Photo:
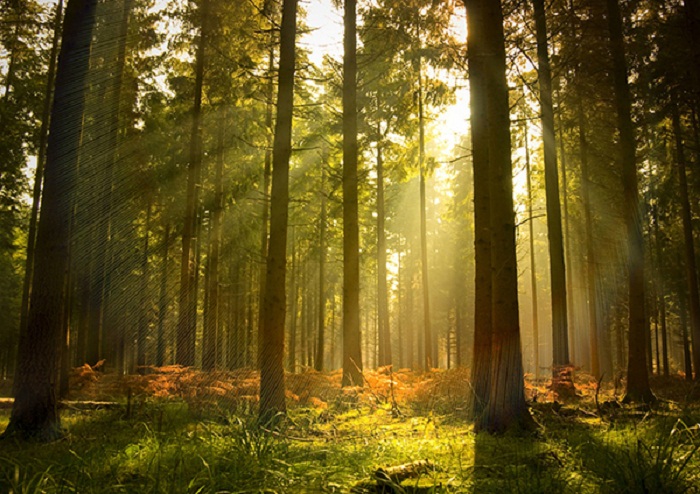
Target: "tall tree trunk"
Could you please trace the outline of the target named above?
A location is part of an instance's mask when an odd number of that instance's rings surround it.
[[[199,24],[200,30],[195,63],[195,76],[194,99],[192,114],[185,212],[182,241],[180,277],[179,314],[178,319],[176,353],[176,363],[185,366],[193,366],[195,362],[196,308],[197,293],[195,288],[197,275],[196,235],[199,188],[198,179],[201,174],[202,150],[201,112],[205,61],[205,50],[208,34],[208,14],[209,0],[200,0],[199,9]]]
[[[167,316],[168,296],[168,285],[170,234],[171,228],[169,223],[165,225],[162,245],[160,282],[158,312],[158,320],[156,346],[156,366],[160,367],[165,364],[165,320]]]
[[[343,116],[342,120],[343,140],[343,355],[343,369],[342,386],[363,386],[359,296],[360,288],[359,265],[358,173],[357,105],[356,0],[344,0],[344,49],[343,72]]]
[[[636,162],[636,145],[631,114],[631,98],[628,79],[623,33],[623,25],[618,0],[606,0],[610,47],[612,55],[615,103],[617,114],[622,166],[622,177],[624,190],[625,218],[627,229],[629,288],[628,295],[628,306],[629,314],[627,386],[625,398],[627,402],[647,402],[655,400],[650,388],[647,368],[645,343],[646,337],[644,267],[644,252],[641,219],[639,207],[638,182]]]
[[[61,435],[56,399],[56,369],[59,358],[57,340],[62,333],[65,293],[64,280],[69,264],[71,207],[76,184],[76,170],[84,101],[84,91],[89,62],[89,53],[95,19],[96,0],[69,0],[66,12],[56,78],[55,93],[48,140],[42,212],[37,231],[35,272],[32,283],[32,295],[26,330],[20,334],[17,369],[13,390],[15,398],[9,423],[3,435],[51,440]]]
[[[656,268],[656,287],[661,330],[661,336],[663,371],[664,376],[669,376],[669,364],[666,303],[666,288],[664,280],[664,266],[662,252],[662,242],[660,232],[659,223],[658,204],[653,206],[652,212],[654,225],[655,260]]]
[[[208,371],[213,370],[216,366],[220,323],[219,304],[220,299],[219,278],[219,261],[221,238],[221,220],[223,209],[223,182],[225,118],[221,118],[217,139],[217,157],[214,182],[215,182],[214,202],[212,208],[210,249],[208,258],[207,299],[207,306],[203,341],[202,368]]]
[[[533,0],[536,28],[538,68],[542,126],[544,146],[545,186],[550,267],[553,358],[552,365],[553,381],[560,392],[572,386],[570,373],[564,369],[570,365],[568,343],[568,333],[566,272],[565,268],[557,158],[554,123],[551,71],[548,49],[548,38],[544,0]]]
[[[296,236],[296,228],[292,224],[291,231],[291,278],[289,290],[289,294],[291,299],[290,303],[289,326],[289,339],[288,362],[287,368],[290,373],[296,373],[297,353],[297,339],[298,305],[299,298],[297,281],[298,273],[298,262]]]
[[[247,309],[246,324],[246,367],[253,368],[258,364],[258,356],[254,342],[257,342],[256,325],[257,322],[255,318],[256,310],[255,303],[257,299],[254,295],[254,288],[256,284],[255,280],[256,272],[254,263],[248,262],[248,275],[246,278],[247,285],[246,290],[246,305]]]
[[[690,381],[693,380],[693,369],[690,338],[688,332],[688,325],[687,294],[683,288],[681,288],[678,293],[679,301],[679,315],[681,330],[681,335],[683,350],[685,379]]]
[[[145,374],[146,370],[145,367],[147,363],[146,352],[149,319],[148,315],[150,311],[149,292],[148,288],[150,273],[148,260],[150,252],[149,248],[151,219],[152,200],[150,196],[147,197],[145,226],[144,230],[143,249],[141,263],[140,305],[139,320],[137,334],[137,346],[136,369],[138,373]]]
[[[325,274],[326,252],[326,240],[327,222],[325,182],[325,166],[328,159],[328,151],[324,147],[323,156],[321,163],[321,180],[320,195],[321,207],[319,222],[319,299],[318,322],[318,335],[315,362],[315,370],[320,372],[324,370],[325,327],[326,323],[326,291]]]
[[[485,57],[488,51],[483,42],[486,36],[484,22],[484,0],[464,0],[467,11],[468,37],[468,56],[471,118],[472,156],[474,191],[474,233],[475,269],[474,335],[471,377],[474,395],[474,400],[472,412],[475,419],[479,420],[485,410],[489,398],[492,342],[492,302],[490,212],[489,171],[490,164],[487,137],[488,128],[487,111],[487,100],[488,80],[486,76]]]
[[[381,142],[377,142],[377,149],[377,270],[377,281],[378,325],[378,366],[386,366],[392,364],[390,326],[388,300],[386,259],[387,255],[385,224],[384,167]],[[378,135],[381,141],[381,131]]]
[[[698,287],[697,269],[694,242],[692,220],[692,213],[690,204],[686,171],[687,167],[679,112],[676,97],[672,104],[672,123],[675,140],[678,169],[681,213],[683,227],[686,268],[690,314],[690,324],[693,344],[692,348],[693,366],[695,370],[695,380],[700,380],[700,291]]]
[[[573,276],[571,248],[571,219],[569,209],[569,183],[567,178],[568,166],[566,158],[567,157],[563,135],[562,111],[560,109],[558,113],[559,134],[562,178],[562,186],[564,198],[563,202],[564,244],[565,265],[567,270],[566,281],[567,315],[568,337],[570,361],[576,368],[577,360],[577,335],[575,319],[573,287]]]
[[[53,29],[53,38],[46,83],[39,135],[39,140],[37,154],[37,161],[33,187],[32,202],[27,239],[27,245],[25,269],[20,314],[20,333],[26,330],[34,265],[36,233],[43,181],[47,142],[56,70],[56,65],[60,40],[63,11],[63,0],[59,0],[56,7]]]
[[[529,231],[530,263],[530,277],[532,309],[532,324],[533,340],[534,369],[535,382],[539,381],[540,362],[539,347],[539,331],[537,281],[534,242],[534,222],[531,174],[531,169],[528,132],[527,124],[525,123],[524,133],[525,145],[525,154],[527,185],[528,203],[528,213],[529,219],[528,223]]]
[[[484,70],[486,93],[486,109],[489,169],[490,216],[491,233],[492,333],[491,373],[488,405],[476,425],[477,429],[492,432],[501,432],[512,428],[531,429],[535,425],[525,403],[520,334],[518,302],[517,269],[512,173],[508,87],[505,74],[506,66],[502,3],[489,0],[481,0],[483,12],[483,38],[479,40],[485,44]]]
[[[425,151],[425,131],[421,58],[419,56],[418,65],[418,101],[419,123],[419,191],[420,225],[421,265],[421,279],[423,302],[423,322],[424,370],[428,371],[437,364],[433,360],[432,332],[430,310],[430,293],[428,267],[426,205],[425,178],[426,174]]]
[[[258,331],[257,339],[258,343],[257,359],[259,368],[262,349],[262,323],[265,308],[264,301],[266,273],[266,261],[268,253],[268,231],[270,200],[269,196],[271,176],[273,136],[274,82],[274,45],[272,31],[272,26],[270,26],[270,37],[268,51],[268,82],[266,88],[266,109],[265,126],[268,132],[267,147],[265,152],[263,178],[260,250],[261,263],[259,273]],[[267,1],[264,5],[266,14],[271,17],[271,2]]]
[[[286,303],[285,289],[288,212],[289,196],[289,162],[291,154],[292,122],[294,86],[297,0],[283,0],[283,6],[281,30],[280,61],[275,131],[273,148],[270,235],[264,298],[265,312],[263,320],[262,335],[260,397],[260,419],[264,422],[271,420],[277,413],[286,413],[284,369],[283,361],[284,353],[284,334]]]
[[[403,281],[403,274],[406,268],[403,268],[402,257],[402,237],[399,231],[397,245],[397,331],[399,339],[397,347],[398,349],[398,364],[400,368],[408,367],[407,362],[404,340],[405,340],[405,332],[403,301],[404,299],[403,292],[403,287],[405,283]]]
[[[591,359],[591,372],[596,378],[600,376],[599,326],[597,300],[597,260],[594,246],[592,212],[593,205],[590,196],[591,183],[588,159],[588,142],[586,126],[586,118],[581,95],[579,93],[577,101],[577,115],[579,131],[580,162],[581,168],[581,192],[584,211],[586,262],[586,283],[587,289],[589,329],[589,340]]]
[[[301,277],[300,296],[301,308],[300,312],[301,320],[300,334],[301,340],[301,362],[302,366],[310,366],[313,344],[313,340],[312,333],[310,329],[310,320],[312,298],[310,295],[310,290],[308,280],[309,270],[308,257],[306,257],[301,267]]]

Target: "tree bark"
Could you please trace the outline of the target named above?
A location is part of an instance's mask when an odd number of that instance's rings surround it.
[[[623,25],[618,0],[606,0],[610,48],[612,56],[615,104],[617,115],[622,166],[625,210],[624,214],[627,228],[628,266],[629,283],[628,288],[628,315],[629,333],[627,379],[627,388],[624,400],[628,402],[647,402],[655,400],[649,384],[645,343],[646,339],[644,269],[644,252],[638,189],[638,182],[636,162],[636,146],[631,111],[631,98],[629,86],[623,34]]]
[[[56,71],[56,65],[60,41],[63,12],[63,0],[59,0],[56,7],[53,29],[54,33],[49,61],[39,137],[36,168],[33,187],[32,202],[27,239],[27,247],[20,317],[20,333],[26,329],[34,265],[36,233],[42,191],[48,134]]]
[[[695,370],[695,380],[700,380],[700,330],[700,291],[698,286],[697,269],[693,234],[692,215],[688,189],[687,166],[679,112],[676,97],[672,103],[672,123],[675,140],[676,152],[676,159],[678,167],[681,214],[682,219],[684,239],[684,248],[689,301],[691,333],[693,343],[692,348],[693,366]]]
[[[262,348],[262,322],[264,315],[264,303],[266,268],[266,262],[268,251],[268,240],[270,197],[269,198],[271,177],[273,134],[274,84],[274,41],[272,33],[272,25],[270,21],[270,36],[268,52],[268,81],[266,89],[266,107],[265,126],[268,132],[267,147],[264,160],[263,181],[261,222],[260,255],[261,263],[259,275],[258,329],[257,341],[258,345],[257,356],[259,368]],[[271,16],[271,2],[267,1],[264,8],[267,15]]]
[[[678,292],[679,300],[678,299],[679,307],[679,315],[681,331],[681,335],[683,350],[683,355],[685,379],[689,381],[693,381],[693,369],[690,338],[688,332],[688,324],[687,295],[682,287]]]
[[[562,385],[567,385],[561,369],[570,365],[569,355],[568,334],[566,273],[564,258],[563,239],[556,145],[555,137],[551,71],[548,49],[548,38],[544,0],[533,0],[536,28],[539,88],[540,96],[542,129],[544,145],[545,185],[550,267],[553,354],[552,369],[554,381]]]
[[[530,159],[529,144],[527,124],[525,124],[524,134],[525,144],[525,154],[528,200],[528,211],[529,219],[528,223],[529,231],[530,261],[530,277],[532,309],[533,350],[535,371],[534,369],[535,382],[539,381],[540,362],[539,347],[539,332],[538,303],[536,267],[534,244],[534,222]]]
[[[390,326],[388,302],[387,277],[386,260],[387,256],[385,222],[384,171],[384,166],[381,142],[377,142],[377,149],[377,266],[377,275],[378,329],[379,335],[378,340],[378,366],[386,366],[392,363]],[[379,133],[379,140],[381,140],[381,131]]]
[[[199,188],[198,180],[201,174],[202,152],[202,139],[201,116],[205,55],[208,32],[207,32],[209,0],[201,0],[199,7],[199,20],[200,34],[196,51],[194,99],[192,114],[192,124],[190,136],[189,156],[185,212],[182,242],[178,325],[177,329],[176,362],[184,366],[193,366],[195,362],[196,314],[196,287],[197,270],[196,237]]]
[[[144,375],[146,371],[145,367],[147,363],[146,356],[147,337],[148,331],[149,319],[148,315],[150,311],[149,294],[148,288],[150,273],[148,260],[150,252],[149,247],[151,220],[152,199],[147,196],[146,214],[141,265],[140,303],[139,306],[140,310],[137,334],[137,345],[136,368],[137,372]]]
[[[656,267],[656,286],[658,310],[660,319],[663,373],[664,376],[669,376],[669,361],[668,346],[667,323],[666,300],[666,288],[664,278],[664,266],[662,252],[662,242],[660,232],[659,223],[658,204],[653,206],[652,212],[654,225],[654,232],[655,254],[654,260]]]
[[[432,330],[431,326],[429,277],[428,268],[426,204],[426,189],[425,137],[422,70],[420,56],[418,62],[418,101],[419,123],[419,191],[420,225],[421,265],[421,279],[423,302],[423,323],[424,371],[430,371],[436,364],[433,360]]]
[[[297,0],[284,0],[282,14],[280,57],[276,111],[277,116],[273,143],[270,233],[264,300],[265,310],[262,329],[260,400],[259,414],[261,422],[268,422],[281,412],[286,414],[284,364],[284,335],[286,304],[285,285],[289,190],[289,163],[291,155],[292,123],[295,65],[295,51]]]
[[[584,212],[586,260],[586,283],[587,289],[589,329],[589,341],[591,357],[591,372],[596,378],[600,377],[600,364],[598,310],[597,303],[597,261],[593,238],[592,203],[590,197],[590,190],[591,184],[588,159],[588,142],[586,126],[586,118],[581,95],[579,93],[577,101],[577,115],[579,131],[580,162],[581,168],[581,193]]]
[[[89,54],[95,18],[96,0],[69,0],[65,16],[60,54],[57,69],[55,93],[48,140],[42,212],[37,231],[35,272],[32,283],[32,294],[26,330],[20,335],[17,370],[13,389],[15,398],[9,424],[3,436],[52,440],[61,435],[56,399],[56,382],[59,353],[57,342],[62,333],[65,292],[64,279],[69,267],[71,207],[76,185],[76,169],[84,103],[84,92],[89,63]]]
[[[468,37],[467,41],[470,95],[472,156],[474,191],[474,233],[475,267],[474,336],[471,376],[474,398],[472,412],[474,420],[479,420],[483,413],[488,402],[490,383],[490,374],[492,339],[492,314],[491,247],[490,216],[489,169],[487,105],[487,80],[485,72],[485,57],[488,51],[485,45],[484,18],[484,2],[480,0],[464,0],[467,11]]]
[[[360,288],[359,265],[358,176],[357,106],[357,105],[356,0],[344,0],[344,50],[343,73],[343,116],[342,120],[343,140],[343,293],[343,369],[342,386],[363,386],[359,296]]]
[[[169,222],[164,228],[161,258],[161,266],[159,296],[156,350],[156,358],[155,360],[156,366],[163,366],[165,363],[165,320],[167,316],[168,294],[168,277],[170,238],[171,228]]]
[[[320,211],[319,226],[319,299],[317,345],[315,359],[315,370],[320,372],[324,370],[325,327],[326,325],[326,284],[325,275],[326,253],[326,233],[327,229],[326,194],[325,190],[326,176],[325,166],[328,159],[328,150],[324,147],[321,163]]]
[[[484,62],[484,72],[486,91],[486,110],[489,169],[490,219],[491,240],[492,322],[491,372],[488,404],[476,425],[476,429],[496,433],[512,429],[532,429],[535,425],[525,403],[519,319],[515,231],[515,221],[513,195],[508,85],[506,79],[506,64],[502,4],[491,0],[481,0],[483,12],[483,38],[478,41],[485,43]]]
[[[289,289],[289,297],[291,300],[289,304],[289,341],[288,360],[287,369],[289,373],[296,373],[297,353],[298,353],[297,344],[298,303],[299,299],[297,282],[298,272],[298,263],[296,233],[296,228],[292,224],[291,231],[291,279]]]
[[[564,242],[564,250],[566,273],[567,318],[569,351],[570,361],[576,368],[577,360],[577,337],[575,311],[573,291],[573,275],[571,249],[571,218],[569,210],[569,183],[567,177],[568,170],[567,157],[563,135],[562,110],[560,109],[558,113],[559,133],[562,179],[562,188],[564,197],[563,202]]]
[[[223,182],[225,118],[220,119],[217,140],[217,157],[214,181],[215,185],[214,198],[212,210],[212,218],[210,247],[208,259],[207,300],[202,356],[202,369],[210,371],[216,368],[220,321],[219,303],[220,299],[219,278],[219,260],[221,240],[221,222],[223,210]]]

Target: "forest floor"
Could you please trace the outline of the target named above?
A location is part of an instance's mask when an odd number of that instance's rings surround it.
[[[323,374],[310,371],[287,376],[289,418],[274,431],[258,427],[255,414],[258,381],[255,373],[249,371],[204,373],[176,367],[153,369],[146,375],[120,377],[100,373],[87,366],[73,370],[70,400],[118,402],[115,408],[87,410],[72,406],[61,411],[66,438],[51,444],[0,442],[0,493],[76,492],[187,493],[421,492],[528,493],[700,493],[700,404],[689,401],[693,386],[679,377],[651,378],[659,400],[652,408],[620,406],[621,386],[599,384],[583,373],[575,374],[579,399],[557,402],[544,383],[526,385],[532,413],[541,427],[536,434],[523,436],[475,434],[467,415],[470,392],[466,370],[436,371],[424,374],[386,369],[367,373],[364,388],[340,389],[340,373]],[[376,471],[406,464],[400,485],[377,486]],[[6,427],[10,410],[0,410],[0,431]]]

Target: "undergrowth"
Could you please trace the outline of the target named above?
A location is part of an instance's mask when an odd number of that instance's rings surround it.
[[[273,429],[257,423],[254,376],[250,373],[202,375],[177,368],[177,383],[168,385],[165,372],[125,383],[97,375],[81,387],[84,399],[118,399],[123,405],[112,410],[63,411],[63,425],[69,432],[64,440],[49,444],[0,442],[0,493],[253,493],[370,492],[360,486],[373,485],[375,469],[426,461],[434,467],[403,481],[393,492],[554,493],[700,493],[700,409],[691,403],[667,400],[650,411],[612,407],[613,412],[604,414],[588,388],[580,388],[581,399],[565,405],[551,401],[535,401],[532,412],[542,426],[537,435],[524,437],[475,434],[465,412],[469,387],[465,371],[437,372],[421,375],[386,368],[368,375],[364,388],[339,389],[339,375],[308,372],[289,378],[289,417]],[[598,398],[600,402],[615,402],[614,390],[604,390]],[[0,412],[0,430],[7,425],[8,411]]]

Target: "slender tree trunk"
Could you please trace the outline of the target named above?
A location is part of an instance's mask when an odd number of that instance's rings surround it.
[[[561,110],[556,114],[558,115],[560,148],[562,179],[562,186],[564,198],[563,202],[564,240],[564,246],[565,264],[567,272],[566,279],[567,315],[568,336],[570,360],[574,367],[576,367],[577,361],[577,335],[575,319],[573,287],[573,276],[571,248],[571,233],[570,228],[571,220],[569,210],[569,188],[567,176],[568,169],[563,134],[563,125],[561,117]]]
[[[324,147],[323,157],[321,164],[321,180],[320,195],[321,207],[319,222],[319,299],[318,322],[318,335],[315,362],[315,370],[320,372],[324,370],[325,327],[326,323],[326,298],[327,300],[325,277],[326,249],[326,241],[327,221],[326,214],[325,169],[325,165],[328,158],[328,151]]]
[[[285,294],[286,262],[289,192],[289,162],[291,154],[292,122],[294,86],[297,0],[283,0],[281,32],[280,61],[275,131],[273,148],[270,235],[265,286],[264,306],[265,311],[262,328],[261,374],[260,393],[260,418],[262,422],[270,421],[277,413],[286,413],[284,367],[283,363],[284,351],[284,332],[286,305]]]
[[[426,207],[426,189],[425,178],[426,174],[425,151],[425,133],[422,74],[421,60],[419,56],[418,65],[418,101],[419,123],[419,191],[420,225],[421,265],[421,278],[423,301],[423,312],[424,370],[429,371],[437,364],[433,360],[432,333],[430,310],[430,293],[428,267]]]
[[[310,326],[311,300],[308,279],[309,272],[307,258],[300,267],[301,269],[301,277],[300,296],[301,309],[300,313],[301,321],[300,333],[302,350],[301,355],[301,362],[302,366],[309,366],[311,358],[311,350],[313,345]]]
[[[535,382],[539,381],[540,362],[539,347],[539,331],[537,281],[534,242],[534,222],[531,171],[528,130],[525,122],[524,136],[525,142],[525,157],[527,182],[529,226],[530,266],[530,273],[532,309],[533,352],[534,358],[534,369]]]
[[[572,388],[570,372],[564,369],[570,365],[568,345],[568,332],[566,274],[564,255],[556,144],[555,138],[551,72],[548,50],[548,38],[544,0],[533,0],[535,15],[541,112],[544,147],[545,183],[550,268],[552,319],[553,360],[552,364],[553,382],[558,384],[561,392],[565,387]]]
[[[258,327],[258,368],[260,365],[260,361],[262,349],[262,322],[264,315],[264,302],[266,271],[266,262],[268,251],[268,231],[270,199],[269,196],[271,176],[273,133],[274,81],[273,73],[274,69],[274,43],[271,35],[268,52],[268,81],[266,89],[267,98],[265,123],[268,133],[267,148],[265,152],[265,161],[264,161],[261,221],[260,258],[263,261],[260,266],[259,279]],[[265,4],[268,10],[268,15],[271,15],[269,8],[269,2]]]
[[[377,287],[378,319],[378,354],[378,366],[386,366],[392,364],[391,346],[390,325],[388,303],[387,277],[386,258],[387,254],[385,224],[384,167],[381,143],[377,142],[377,149]]]
[[[290,373],[296,373],[297,353],[297,333],[298,311],[298,302],[299,298],[298,293],[297,279],[298,275],[298,257],[296,251],[297,247],[295,235],[296,229],[294,225],[291,226],[291,278],[289,290],[290,299],[289,328],[289,340],[288,363],[287,368]]]
[[[591,371],[594,376],[599,377],[600,373],[599,328],[597,300],[597,259],[594,246],[592,212],[592,202],[590,196],[591,183],[588,159],[588,144],[586,124],[586,118],[581,95],[579,93],[577,103],[581,172],[581,193],[584,212],[585,234],[586,264],[586,283],[587,289],[589,329],[589,341],[591,357]]]
[[[681,330],[681,336],[683,349],[685,378],[689,381],[693,381],[693,369],[690,338],[688,331],[688,325],[687,294],[684,289],[680,289],[678,294],[679,296],[679,315]]]
[[[484,0],[465,0],[467,11],[468,35],[468,60],[469,72],[474,200],[475,295],[474,312],[474,335],[471,377],[474,395],[473,414],[474,420],[479,420],[484,412],[489,399],[491,358],[492,354],[492,310],[491,251],[489,173],[490,164],[487,137],[488,128],[487,111],[487,82],[485,62],[488,51],[483,42],[486,36],[484,22]]]
[[[645,342],[646,334],[644,270],[644,254],[641,217],[639,207],[638,182],[636,162],[636,145],[631,114],[631,98],[628,79],[623,34],[623,25],[618,0],[606,0],[608,23],[610,38],[610,49],[612,54],[615,103],[617,113],[620,144],[622,159],[622,175],[624,191],[625,217],[627,228],[629,288],[628,299],[629,321],[629,338],[626,401],[641,402],[653,401],[654,397],[649,386]]]
[[[147,339],[149,320],[148,315],[150,311],[149,294],[148,288],[150,273],[148,260],[150,252],[149,246],[151,221],[152,200],[149,196],[147,199],[142,258],[141,263],[140,309],[138,330],[137,331],[137,346],[136,369],[139,374],[145,374],[146,370],[145,367],[147,363],[146,354]]]
[[[37,232],[35,272],[32,283],[32,295],[26,330],[20,334],[17,370],[13,389],[15,398],[9,423],[3,436],[31,437],[47,440],[55,439],[61,435],[56,398],[56,369],[58,357],[57,339],[62,332],[65,295],[64,279],[69,267],[71,209],[76,183],[76,168],[84,102],[84,89],[89,63],[89,54],[95,17],[96,0],[70,0],[67,7],[57,70],[55,92],[47,149],[42,213]]]
[[[661,359],[660,340],[659,335],[660,329],[660,325],[659,320],[660,320],[658,304],[658,297],[655,290],[653,295],[654,303],[654,330],[655,342],[656,372],[657,375],[661,375]]]
[[[404,298],[404,306],[406,307],[405,316],[405,324],[404,329],[406,344],[406,364],[409,369],[416,369],[417,356],[415,339],[414,308],[414,292],[413,288],[414,284],[414,268],[411,257],[412,252],[408,242],[410,241],[408,235],[405,240],[407,241],[405,258],[406,260],[406,272],[405,276],[406,294]]]
[[[196,242],[197,218],[199,189],[198,178],[201,174],[202,150],[201,112],[205,61],[205,50],[208,34],[208,14],[209,0],[200,0],[199,9],[199,20],[200,34],[196,52],[194,99],[192,114],[186,198],[181,257],[180,280],[179,311],[177,332],[176,363],[185,366],[193,366],[195,362],[196,313],[196,303],[197,295],[195,286],[197,275]]]
[[[26,331],[30,295],[34,264],[36,233],[43,181],[47,142],[56,69],[56,65],[60,40],[63,11],[63,0],[59,0],[56,7],[53,30],[54,32],[51,51],[42,111],[37,158],[32,197],[33,197],[27,239],[27,248],[20,317],[20,332]]]
[[[257,359],[258,355],[254,343],[258,339],[255,333],[256,325],[255,312],[254,307],[256,298],[253,291],[255,284],[255,271],[253,263],[248,262],[248,270],[246,295],[247,299],[246,305],[247,309],[246,326],[246,367],[251,368],[257,365],[258,361]]]
[[[219,261],[221,238],[221,220],[223,209],[223,182],[225,117],[220,120],[217,139],[218,145],[216,167],[214,180],[215,184],[214,201],[212,211],[212,218],[210,248],[208,259],[208,265],[207,308],[203,341],[202,364],[203,370],[212,371],[216,366],[220,321],[219,304],[220,300],[219,277]]]
[[[404,311],[403,304],[404,297],[403,294],[403,289],[404,283],[403,278],[404,270],[402,260],[402,237],[400,233],[398,234],[397,261],[397,333],[399,338],[397,347],[398,351],[398,364],[400,368],[408,367],[404,343],[405,337]]]
[[[165,225],[162,248],[159,301],[158,310],[158,323],[156,349],[156,366],[160,367],[165,364],[165,320],[167,316],[168,294],[168,285],[170,234],[171,228],[169,223]]]
[[[693,344],[692,348],[693,366],[695,370],[695,380],[700,380],[700,330],[700,291],[698,287],[697,269],[693,234],[692,215],[688,189],[685,152],[679,113],[677,103],[674,98],[672,105],[672,122],[676,148],[676,157],[678,168],[681,213],[683,228],[686,269],[690,314],[690,324]]]
[[[359,296],[360,290],[359,265],[358,175],[357,106],[356,0],[344,0],[344,50],[343,73],[343,117],[342,121],[343,137],[343,290],[343,369],[342,386],[363,386]]]
[[[663,372],[664,376],[669,376],[669,364],[668,345],[667,328],[666,305],[666,289],[664,281],[664,266],[662,254],[662,243],[659,226],[658,203],[652,209],[654,228],[655,253],[657,296],[661,330],[661,338],[662,352]]]

